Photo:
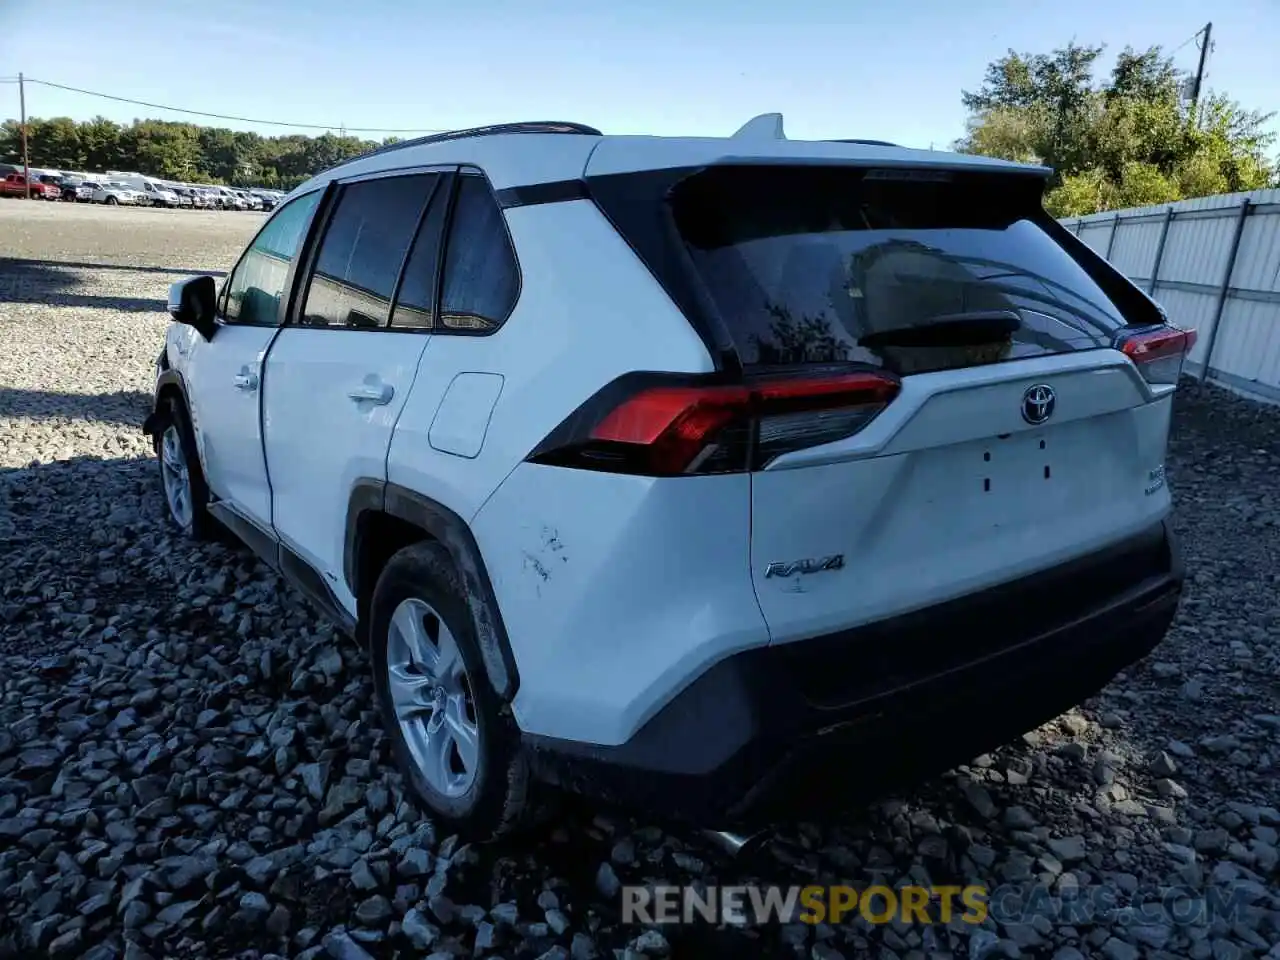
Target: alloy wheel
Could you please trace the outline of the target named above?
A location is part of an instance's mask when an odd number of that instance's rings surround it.
[[[162,434],[160,458],[164,491],[171,513],[178,524],[184,528],[190,527],[193,517],[193,504],[189,470],[178,427],[170,424]]]
[[[401,734],[419,772],[433,789],[450,798],[463,795],[474,783],[480,760],[480,738],[471,682],[456,640],[440,615],[426,602],[412,597],[400,603],[392,615],[386,649],[389,692]]]

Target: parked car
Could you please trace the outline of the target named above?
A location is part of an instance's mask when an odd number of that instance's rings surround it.
[[[94,202],[96,193],[100,189],[101,185],[98,181],[87,180],[82,182],[77,186],[73,200],[77,202]]]
[[[142,193],[128,184],[115,181],[99,182],[93,193],[94,202],[110,205],[124,204],[133,205],[142,205],[143,201]]]
[[[210,188],[210,191],[216,199],[219,209],[227,210],[240,209],[244,209],[244,203],[234,192],[227,188],[218,186]]]
[[[194,208],[199,209],[207,209],[214,204],[211,198],[203,189],[193,185],[185,185],[188,194],[192,199]]]
[[[39,175],[36,179],[47,186],[52,187],[57,189],[58,193],[56,197],[47,197],[44,199],[57,200],[62,200],[68,191],[67,182],[67,178],[59,174],[46,174]]]
[[[187,188],[180,185],[173,184],[169,184],[168,187],[177,197],[179,207],[186,208],[194,208],[194,202],[191,191]]]
[[[0,183],[0,196],[21,198],[25,198],[28,194],[28,180],[22,173],[14,173],[6,176]],[[56,200],[61,196],[60,188],[51,183],[47,183],[32,177],[30,181],[29,195],[33,199]]]
[[[139,203],[143,205],[156,206],[168,208],[177,208],[180,204],[179,196],[166,185],[150,179],[145,179],[133,186],[139,194]]]
[[[777,116],[763,116],[729,138],[610,137],[576,124],[507,124],[402,142],[325,171],[294,190],[266,221],[218,290],[211,276],[175,283],[148,432],[172,522],[194,538],[229,528],[369,649],[375,695],[397,761],[441,832],[488,838],[518,825],[546,783],[726,830],[821,813],[904,772],[935,772],[989,750],[1080,702],[1161,641],[1178,607],[1182,580],[1163,468],[1174,393],[1193,334],[1170,325],[1157,304],[1044,211],[1045,167],[860,142],[789,142]]]
[[[78,177],[64,177],[58,184],[60,192],[59,200],[72,203],[76,202],[79,188],[85,181]]]

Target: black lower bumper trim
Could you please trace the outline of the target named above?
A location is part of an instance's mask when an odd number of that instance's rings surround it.
[[[661,815],[725,828],[822,815],[847,807],[850,802],[946,769],[1006,742],[1093,695],[1124,668],[1146,655],[1163,639],[1178,607],[1184,570],[1167,522],[1096,555],[968,597],[828,637],[743,652],[718,663],[690,684],[625,744],[612,748],[526,735],[525,744],[536,774],[555,785]]]

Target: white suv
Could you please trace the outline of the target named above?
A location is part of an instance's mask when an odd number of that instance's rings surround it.
[[[294,190],[271,215],[220,288],[207,276],[175,284],[148,432],[155,440],[172,519],[197,538],[226,526],[371,650],[377,694],[398,759],[425,805],[452,828],[490,837],[517,823],[535,785],[553,784],[721,829],[820,813],[857,793],[963,761],[1048,719],[1091,694],[1160,641],[1174,616],[1184,578],[1169,526],[1163,463],[1173,395],[1193,335],[1170,326],[1155,303],[1042,210],[1043,168],[863,141],[788,142],[773,114],[724,139],[609,136],[573,123],[509,124],[401,142],[330,169]]]

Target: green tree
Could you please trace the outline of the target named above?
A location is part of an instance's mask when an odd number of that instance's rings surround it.
[[[1276,165],[1267,154],[1275,138],[1265,129],[1272,115],[1244,109],[1223,94],[1205,95],[1196,114],[1182,96],[1186,78],[1158,46],[1139,52],[1126,46],[1102,83],[1092,74],[1104,47],[1071,44],[1047,54],[1010,53],[988,65],[981,88],[961,93],[967,111],[966,134],[955,146],[965,152],[1043,164],[1054,169],[1045,206],[1057,215],[1071,215],[1267,186],[1277,177]]]
[[[66,118],[33,118],[28,118],[28,150],[32,166],[101,173],[109,169],[128,169],[167,179],[248,186],[271,186],[287,190],[323,169],[380,146],[377,142],[330,134],[314,137],[293,134],[267,138],[251,132],[154,119],[136,120],[127,127],[101,117],[79,122]],[[22,155],[20,126],[16,120],[0,122],[0,160],[20,164]]]

